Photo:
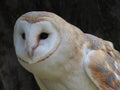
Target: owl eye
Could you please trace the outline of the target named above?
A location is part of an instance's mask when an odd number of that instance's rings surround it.
[[[22,33],[21,35],[24,40],[25,40],[25,33]]]
[[[42,32],[39,37],[41,40],[47,39],[49,35],[48,33],[44,32]]]

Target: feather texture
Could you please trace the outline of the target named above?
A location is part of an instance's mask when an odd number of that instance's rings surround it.
[[[16,54],[21,65],[27,70],[33,74],[37,82],[41,89],[42,90],[99,90],[97,89],[104,90],[120,90],[120,55],[118,51],[114,49],[113,44],[109,41],[107,41],[90,34],[84,33],[78,28],[75,26],[70,24],[60,17],[54,14],[55,13],[46,12],[40,11],[42,12],[32,11],[34,12],[29,12],[21,16],[16,22],[14,30],[14,42]]]

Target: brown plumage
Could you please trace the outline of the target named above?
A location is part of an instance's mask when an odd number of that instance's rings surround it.
[[[90,77],[93,81],[99,88],[99,89],[104,90],[119,90],[120,88],[120,55],[118,51],[114,49],[113,44],[111,42],[103,40],[99,38],[89,34],[86,34],[87,39],[89,43],[88,45],[90,49],[95,50],[94,53],[89,56],[89,63],[87,63],[88,66],[87,67],[88,71],[86,70],[90,75],[89,75]],[[86,64],[85,67],[86,69]]]

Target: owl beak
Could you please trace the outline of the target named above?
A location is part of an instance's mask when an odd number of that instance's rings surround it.
[[[31,57],[29,58],[33,57],[34,53],[34,50],[30,51],[28,51],[28,57]]]
[[[33,46],[29,51],[28,49],[28,55],[31,59],[34,55],[34,53],[35,49],[39,46],[37,45]]]

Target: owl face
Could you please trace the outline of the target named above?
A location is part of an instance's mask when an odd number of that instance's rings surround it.
[[[15,50],[17,55],[19,59],[23,60],[24,62],[31,63],[35,63],[39,61],[41,61],[48,57],[55,52],[60,43],[60,36],[58,32],[53,26],[50,22],[43,20],[32,23],[28,21],[21,18],[19,18],[16,22],[14,29],[14,40]]]

